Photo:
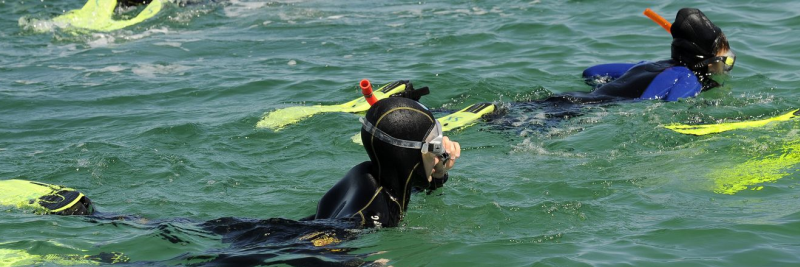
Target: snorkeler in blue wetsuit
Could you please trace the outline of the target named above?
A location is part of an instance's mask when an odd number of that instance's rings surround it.
[[[677,14],[671,29],[673,40],[671,46],[671,58],[663,61],[652,62],[604,64],[590,67],[583,71],[583,79],[594,89],[590,92],[569,92],[554,95],[544,99],[527,102],[510,103],[508,112],[519,112],[527,116],[505,116],[494,118],[491,122],[494,128],[503,129],[521,129],[520,125],[530,124],[531,128],[541,130],[549,128],[560,123],[565,119],[583,115],[586,109],[599,105],[613,104],[630,101],[658,99],[665,101],[676,101],[682,98],[692,98],[704,91],[720,86],[715,78],[728,74],[735,64],[735,57],[722,30],[711,22],[699,9],[683,8]],[[529,122],[529,113],[544,113],[536,116]]]
[[[722,30],[711,22],[699,9],[683,8],[677,13],[675,21],[670,28],[673,39],[671,47],[672,54],[671,59],[655,62],[642,62],[635,64],[604,64],[591,67],[583,71],[583,77],[594,90],[590,93],[568,93],[553,97],[566,99],[572,102],[603,102],[616,99],[659,99],[667,101],[676,101],[681,98],[694,97],[704,91],[721,85],[713,79],[715,75],[725,75],[733,68],[735,57]]]

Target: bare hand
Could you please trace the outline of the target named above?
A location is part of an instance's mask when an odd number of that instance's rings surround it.
[[[434,169],[432,173],[432,178],[443,178],[447,171],[451,169],[455,164],[456,160],[460,157],[461,150],[459,142],[451,141],[448,136],[443,136],[442,144],[446,151],[450,156],[448,162],[441,162],[437,156],[435,159]]]

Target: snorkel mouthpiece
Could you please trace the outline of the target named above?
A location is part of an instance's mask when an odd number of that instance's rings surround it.
[[[375,104],[378,100],[373,93],[372,85],[371,84],[368,79],[362,79],[359,85],[361,89],[362,93],[369,104],[371,106]]]

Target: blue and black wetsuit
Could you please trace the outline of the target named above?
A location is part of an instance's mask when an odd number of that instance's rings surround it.
[[[603,64],[587,68],[582,75],[588,85],[594,89],[590,92],[568,92],[554,95],[547,98],[530,102],[513,103],[508,111],[512,115],[493,119],[494,128],[502,129],[517,129],[522,128],[543,130],[557,126],[565,119],[581,116],[590,108],[627,101],[650,100],[676,101],[682,98],[690,98],[719,85],[718,83],[708,77],[707,73],[694,71],[674,60],[651,62]],[[542,115],[530,115],[538,113]]]
[[[529,102],[511,103],[507,112],[512,115],[492,119],[495,127],[501,129],[515,129],[524,128],[545,129],[556,125],[565,119],[582,115],[593,104],[618,103],[622,101],[651,100],[676,101],[682,98],[692,98],[702,92],[721,85],[713,80],[711,75],[726,74],[734,67],[735,57],[722,30],[716,26],[699,10],[691,8],[683,8],[678,13],[670,31],[673,38],[671,46],[671,59],[653,62],[602,64],[587,68],[582,75],[586,82],[593,87],[591,92],[568,92]],[[535,116],[530,113],[540,113]]]
[[[601,64],[585,69],[582,75],[588,85],[592,86],[594,90],[589,93],[577,92],[570,92],[553,96],[543,101],[556,102],[563,100],[574,103],[600,103],[618,100],[653,100],[676,101],[682,98],[689,98],[697,96],[701,92],[720,85],[711,79],[706,78],[708,74],[696,72],[672,59],[657,62],[623,63]]]
[[[635,64],[626,64],[622,63],[597,65],[586,69],[583,73],[583,77],[594,89],[591,94],[597,97],[605,96],[629,99],[658,99],[668,101],[676,101],[681,98],[689,98],[697,96],[700,92],[710,89],[719,85],[710,79],[704,79],[695,72],[673,60],[654,62],[642,62]]]
[[[586,69],[582,76],[593,89],[592,93],[573,92],[556,95],[545,100],[544,102],[561,102],[565,100],[572,103],[600,103],[614,100],[655,99],[670,101],[697,96],[701,92],[720,85],[711,78],[710,74],[726,74],[732,69],[735,61],[735,55],[731,50],[726,37],[720,28],[716,26],[699,10],[691,8],[683,8],[678,13],[670,29],[673,39],[671,46],[671,59],[657,62],[642,62],[635,64],[601,64]]]

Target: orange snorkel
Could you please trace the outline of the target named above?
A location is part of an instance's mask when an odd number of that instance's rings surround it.
[[[642,13],[646,16],[664,28],[667,32],[671,33],[671,23],[669,22],[661,16],[649,8],[648,8]]]
[[[371,106],[376,102],[379,100],[374,96],[372,86],[368,79],[364,79],[359,83],[362,93],[367,101],[370,105]]]

